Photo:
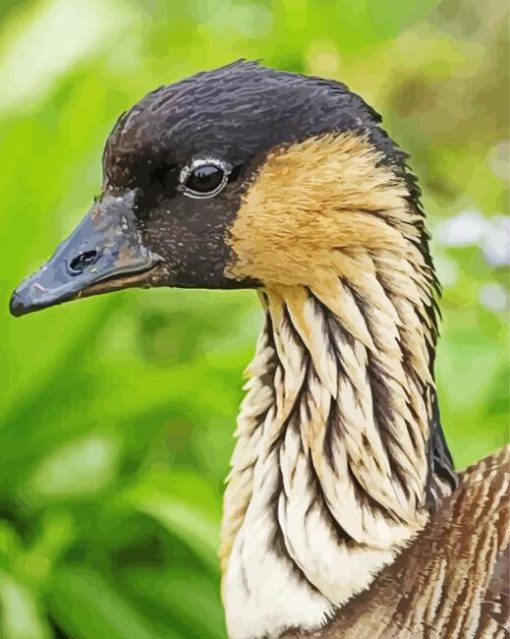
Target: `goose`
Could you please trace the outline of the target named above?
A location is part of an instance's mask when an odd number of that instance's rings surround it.
[[[407,164],[407,157],[382,128],[380,116],[360,97],[338,82],[276,70],[244,60],[155,89],[119,118],[107,140],[103,156],[103,189],[84,219],[44,266],[21,283],[11,297],[10,310],[16,316],[75,299],[133,287],[172,287],[257,290],[265,321],[256,347],[235,432],[236,442],[225,492],[221,540],[222,594],[230,639],[295,638],[508,638],[508,521],[509,449],[504,449],[457,474],[441,426],[434,374],[439,292],[417,181]]]

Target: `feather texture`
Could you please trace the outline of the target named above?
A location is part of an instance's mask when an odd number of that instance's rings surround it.
[[[434,377],[434,364],[437,335],[437,282],[428,250],[428,238],[414,180],[402,168],[387,163],[366,137],[348,133],[310,139],[271,151],[246,194],[231,232],[232,276],[258,278],[265,286],[261,295],[267,319],[256,353],[238,423],[238,439],[226,492],[222,537],[223,594],[229,634],[232,639],[276,638],[291,628],[300,628],[288,637],[380,637],[467,638],[501,631],[500,599],[496,596],[500,552],[507,542],[498,513],[508,481],[502,470],[506,457],[497,457],[466,473],[460,489],[440,424]]]
[[[510,446],[483,460],[462,473],[459,488],[445,500],[413,544],[400,555],[393,565],[385,569],[368,589],[346,605],[326,628],[311,633],[289,632],[284,635],[286,639],[488,639],[506,639],[510,634],[509,609],[509,592],[510,574],[508,550],[510,535],[508,497],[510,486]]]

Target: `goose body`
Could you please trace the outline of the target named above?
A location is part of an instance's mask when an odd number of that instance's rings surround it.
[[[380,118],[361,98],[339,83],[271,70],[254,63],[241,62],[153,91],[120,118],[106,143],[103,192],[82,223],[45,266],[19,286],[10,302],[13,314],[19,315],[64,301],[134,286],[166,286],[257,289],[266,319],[251,366],[236,431],[237,441],[226,490],[220,554],[223,573],[222,591],[230,639],[257,639],[282,637],[467,639],[509,636],[507,579],[509,451],[500,451],[457,477],[441,426],[434,374],[439,289],[430,255],[420,192],[403,154],[382,128]]]

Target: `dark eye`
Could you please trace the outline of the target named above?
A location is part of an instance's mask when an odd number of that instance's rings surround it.
[[[224,173],[220,168],[213,165],[205,165],[197,168],[192,171],[186,182],[186,187],[199,193],[209,193],[216,190],[223,180]]]
[[[207,160],[199,161],[193,161],[193,164],[182,171],[180,180],[184,194],[196,198],[212,197],[221,191],[225,185],[228,179],[229,170],[225,165]]]

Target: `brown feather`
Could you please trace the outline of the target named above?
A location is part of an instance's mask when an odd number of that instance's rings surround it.
[[[288,639],[502,639],[510,636],[508,585],[510,581],[508,548],[510,537],[508,494],[510,483],[510,446],[472,466],[461,475],[461,482],[457,490],[445,500],[418,538],[398,558],[394,564],[384,569],[368,590],[357,596],[342,608],[327,627],[311,633],[290,631],[282,636]]]

